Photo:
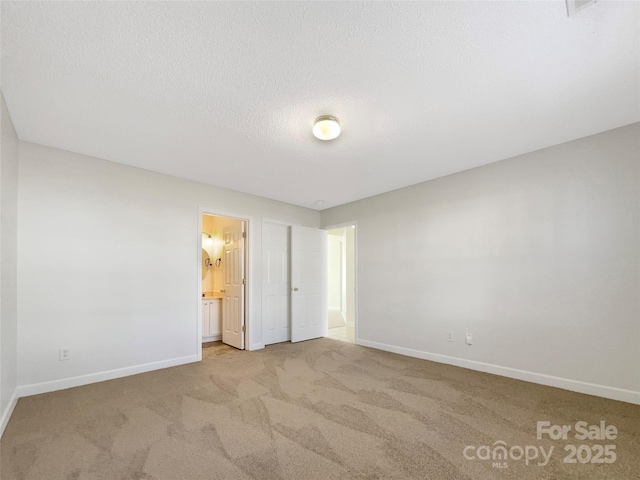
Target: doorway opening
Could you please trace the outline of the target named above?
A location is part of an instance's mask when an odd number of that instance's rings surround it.
[[[246,341],[246,329],[245,324],[247,274],[246,264],[247,220],[238,218],[202,213],[201,218],[201,262],[200,266],[201,294],[201,306],[200,311],[201,325],[199,345],[214,346],[213,342],[221,342],[239,349],[245,349]]]
[[[328,304],[327,320],[328,324],[328,337],[334,339],[351,343],[355,343],[356,303],[356,295],[355,240],[356,228],[355,224],[349,224],[338,228],[328,229],[327,234],[327,282]]]

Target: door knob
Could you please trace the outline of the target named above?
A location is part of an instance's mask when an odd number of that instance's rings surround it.
[[[221,289],[220,291],[221,293],[225,293],[226,290],[225,289]]]
[[[298,291],[298,289],[296,286],[294,289],[293,287],[293,291]]]

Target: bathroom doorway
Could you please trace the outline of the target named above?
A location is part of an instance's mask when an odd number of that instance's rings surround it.
[[[355,223],[327,229],[327,278],[328,310],[327,314],[328,322],[328,337],[334,339],[355,344],[356,332],[356,253],[355,245],[356,229]]]
[[[246,313],[247,261],[247,220],[239,218],[203,213],[201,217],[201,260],[200,269],[201,291],[201,307],[200,312],[201,324],[201,344],[219,341],[238,349],[245,349],[246,326],[245,317]]]

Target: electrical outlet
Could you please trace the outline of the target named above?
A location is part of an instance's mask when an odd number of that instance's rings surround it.
[[[466,336],[466,344],[468,345],[472,345],[473,341],[472,335],[471,333],[467,333]]]
[[[70,350],[66,348],[60,348],[59,351],[59,361],[69,360],[70,358]]]
[[[449,331],[447,331],[446,334],[446,340],[449,342],[453,342],[454,340],[454,336],[453,332]]]

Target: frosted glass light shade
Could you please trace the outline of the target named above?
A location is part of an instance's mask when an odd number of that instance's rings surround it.
[[[321,140],[330,140],[334,139],[340,135],[341,131],[340,123],[337,118],[330,116],[321,116],[316,119],[314,123],[313,129],[313,133],[315,137]]]

